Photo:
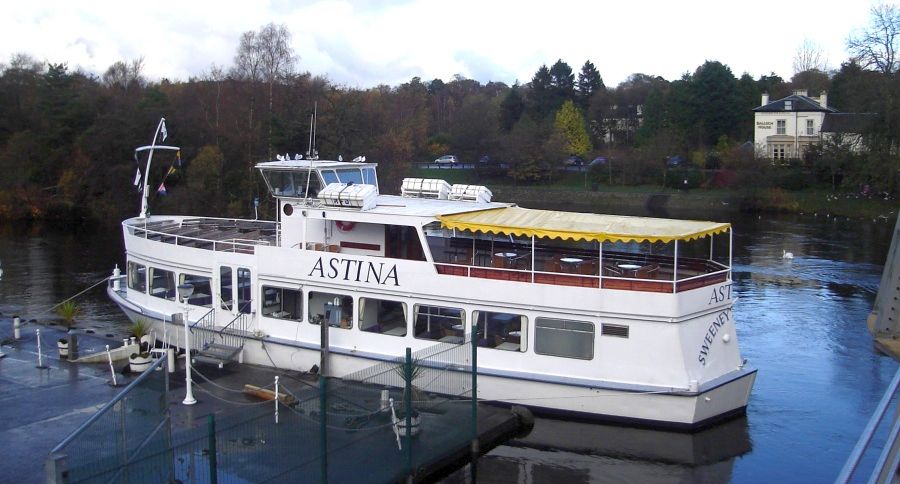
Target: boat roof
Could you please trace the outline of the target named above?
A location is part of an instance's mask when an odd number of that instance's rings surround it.
[[[379,194],[376,198],[375,207],[360,213],[387,215],[414,216],[437,218],[443,215],[450,215],[474,211],[479,211],[512,207],[514,204],[497,202],[479,203],[467,201],[440,199],[416,198]],[[360,212],[355,208],[342,208],[329,206],[325,208]]]
[[[255,164],[257,169],[279,169],[283,170],[304,169],[308,169],[311,167],[315,169],[323,169],[349,167],[355,167],[357,168],[362,166],[373,167],[377,166],[377,163],[358,162],[346,161],[316,160],[301,159],[299,160],[285,160],[262,162]]]
[[[691,240],[728,231],[731,224],[713,222],[595,214],[528,209],[515,206],[437,216],[444,228],[498,234],[531,237],[541,237],[602,242],[606,241],[617,242],[670,242],[676,240]]]

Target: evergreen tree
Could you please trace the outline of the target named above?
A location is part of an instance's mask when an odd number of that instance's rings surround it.
[[[575,96],[575,77],[571,68],[567,63],[560,59],[550,67],[549,71],[551,78],[551,84],[554,97],[554,109],[559,105],[566,100],[572,100]]]
[[[546,65],[542,65],[535,74],[530,84],[530,90],[528,98],[528,110],[530,115],[536,120],[541,120],[552,111],[552,78],[549,70]]]
[[[577,85],[578,101],[582,109],[586,110],[590,104],[591,98],[597,93],[606,89],[601,76],[599,72],[594,65],[590,61],[586,61],[581,70],[578,76]]]
[[[524,102],[518,84],[514,84],[510,90],[506,94],[500,104],[499,127],[502,132],[509,132],[518,121],[522,114],[524,109]]]

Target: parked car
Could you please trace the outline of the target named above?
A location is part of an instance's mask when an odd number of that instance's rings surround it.
[[[666,166],[669,168],[673,168],[685,165],[685,160],[682,156],[676,155],[666,157]]]
[[[490,163],[491,161],[491,160],[490,156],[486,155],[480,156],[479,163]]]
[[[600,156],[598,156],[590,162],[589,166],[601,166],[607,163],[607,158]]]
[[[458,163],[458,158],[454,155],[444,155],[434,160],[434,164],[454,164]]]
[[[584,159],[580,156],[575,155],[571,155],[565,160],[565,164],[568,166],[582,166],[584,163]]]

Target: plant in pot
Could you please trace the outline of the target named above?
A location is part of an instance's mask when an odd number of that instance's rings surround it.
[[[392,370],[404,381],[403,400],[397,424],[399,434],[402,436],[410,435],[415,437],[420,431],[421,418],[419,413],[415,408],[415,402],[421,400],[422,392],[412,383],[422,374],[423,368],[420,364],[418,358],[411,358],[406,361],[401,363]],[[409,431],[407,431],[407,414],[410,416]],[[406,404],[407,400],[409,403],[408,409]]]
[[[136,373],[141,373],[151,366],[152,360],[150,353],[150,344],[148,336],[149,325],[146,320],[139,318],[131,325],[131,329],[133,336],[139,340],[138,353],[132,353],[129,357],[129,364],[131,372]]]
[[[57,344],[60,357],[68,358],[70,355],[74,357],[77,353],[77,338],[73,330],[74,326],[75,320],[82,310],[77,304],[72,301],[66,301],[57,307],[56,312],[62,319],[62,325],[67,329],[67,337],[59,339]]]

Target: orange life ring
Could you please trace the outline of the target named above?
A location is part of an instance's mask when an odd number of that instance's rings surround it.
[[[343,232],[347,232],[351,231],[355,227],[355,223],[354,222],[342,221],[335,221],[335,224],[339,230]]]

